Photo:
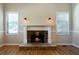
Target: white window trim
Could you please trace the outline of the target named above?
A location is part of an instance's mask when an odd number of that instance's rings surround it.
[[[6,12],[5,15],[6,19],[5,24],[6,22],[5,26],[5,30],[7,35],[15,35],[19,34],[19,12],[13,11],[9,11],[11,12]],[[17,13],[18,15],[18,26],[17,24],[18,28],[18,32],[16,33],[8,33],[8,13]]]
[[[69,35],[70,33],[70,27],[69,25],[68,27],[68,33],[66,34],[67,33],[59,34],[57,32],[57,13],[60,12],[65,12],[69,14],[68,26],[69,24],[70,18],[70,13],[67,11],[60,11],[56,12],[56,34],[59,35]]]

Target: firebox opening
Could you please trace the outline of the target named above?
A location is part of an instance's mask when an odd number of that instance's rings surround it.
[[[48,43],[48,31],[27,31],[27,43]]]

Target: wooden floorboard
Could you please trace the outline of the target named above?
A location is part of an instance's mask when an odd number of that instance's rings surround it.
[[[71,47],[67,48],[69,47],[58,47],[56,51],[60,53],[62,55],[73,55],[74,54],[69,48]],[[61,51],[62,51],[62,52],[61,53]]]
[[[20,49],[19,46],[2,46],[4,47],[0,47],[0,55],[79,55],[79,48],[78,48],[71,46],[64,46],[66,47],[62,46],[56,47],[56,49]]]

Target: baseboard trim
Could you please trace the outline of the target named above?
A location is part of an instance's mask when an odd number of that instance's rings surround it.
[[[70,43],[58,43],[55,45],[73,45]]]
[[[75,44],[72,44],[72,46],[79,48],[79,46]]]
[[[15,44],[7,43],[6,44],[2,44],[2,46],[9,45],[18,45],[19,47],[19,44]]]

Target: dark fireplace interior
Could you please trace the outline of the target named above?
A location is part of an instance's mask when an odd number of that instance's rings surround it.
[[[27,40],[28,38],[27,43],[48,43],[48,31],[27,31]]]

